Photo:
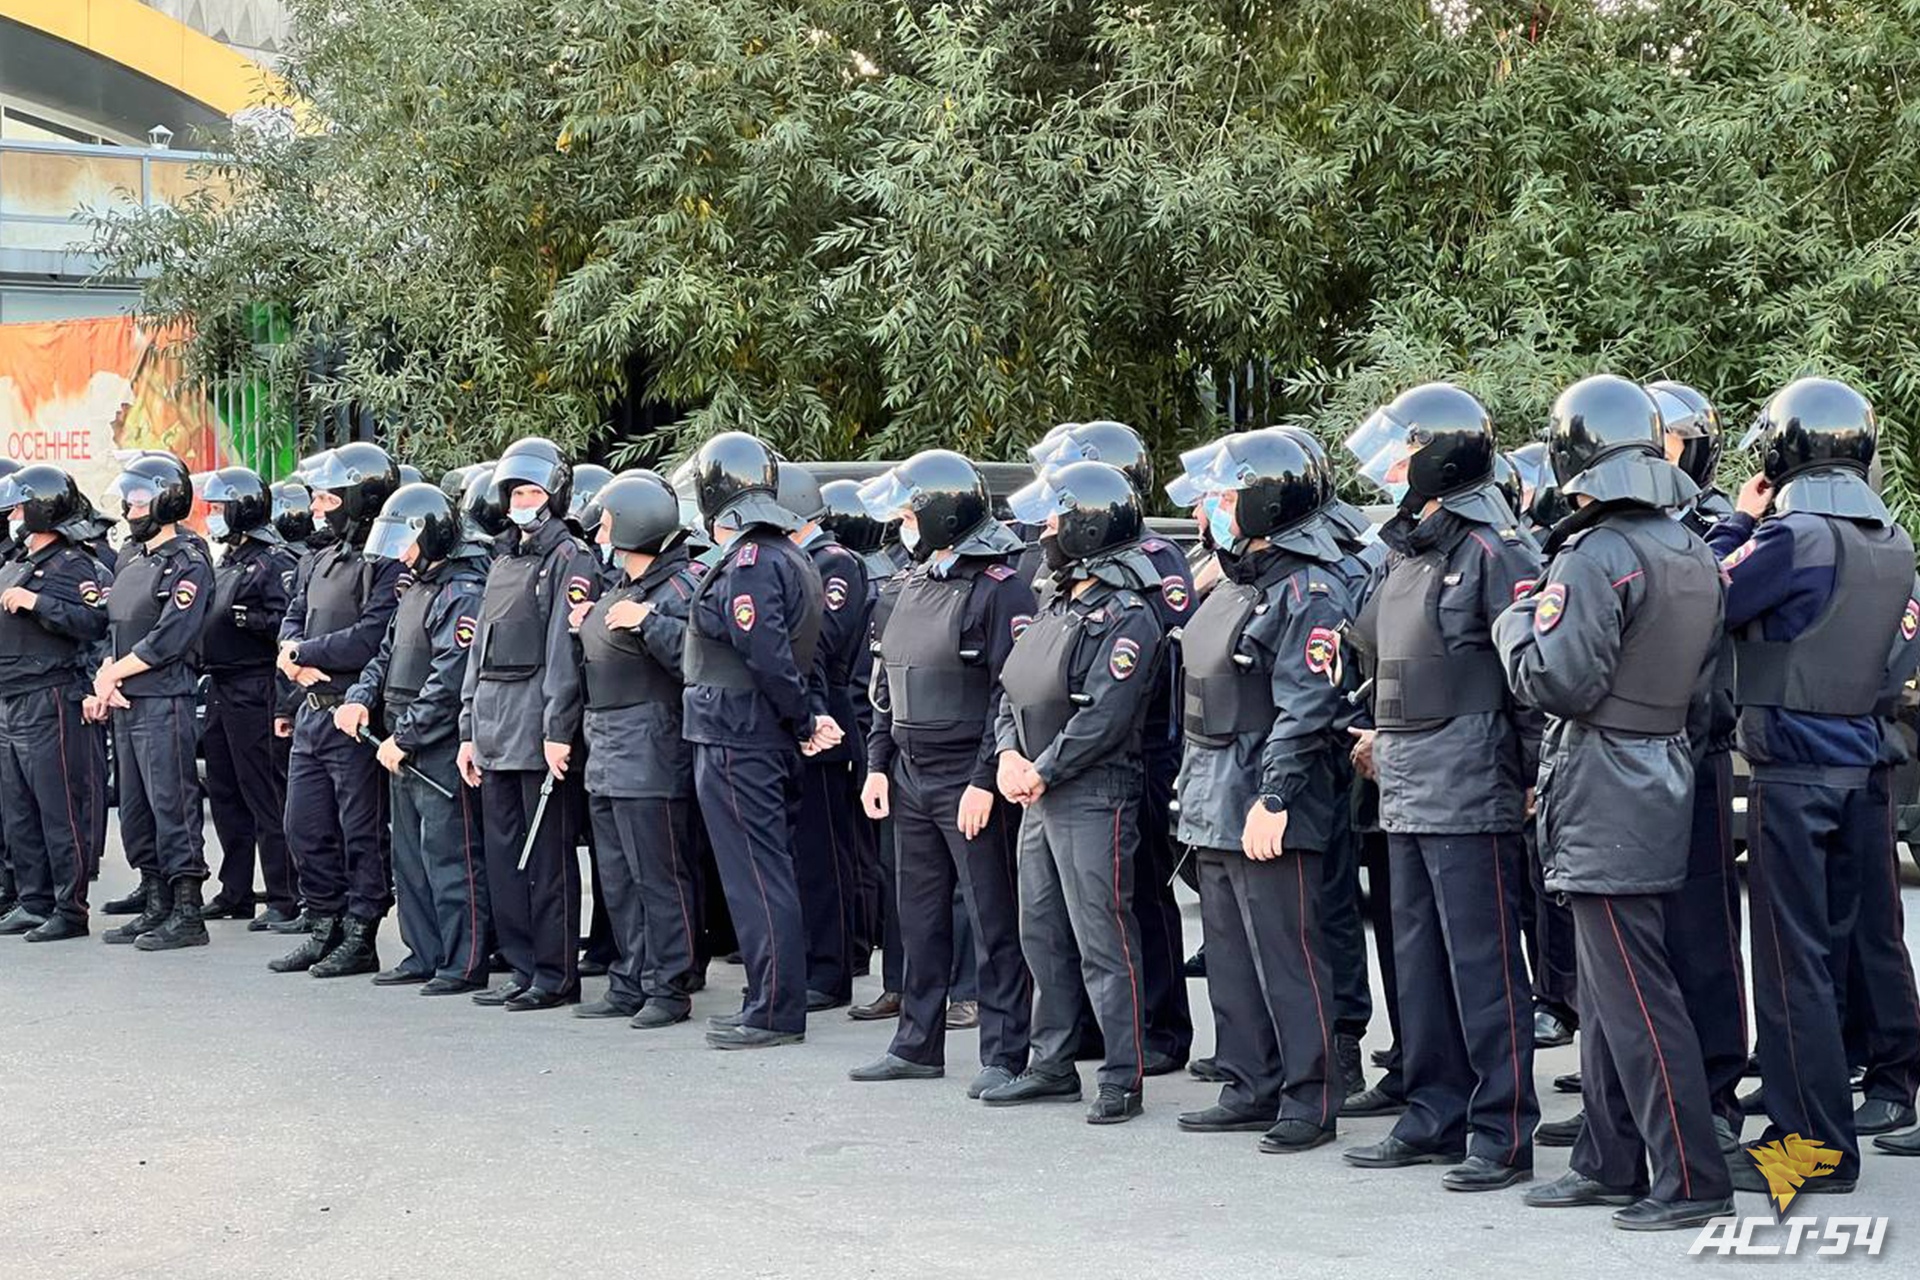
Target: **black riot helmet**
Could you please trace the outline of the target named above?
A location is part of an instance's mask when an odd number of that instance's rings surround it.
[[[654,471],[640,470],[624,472],[599,491],[599,503],[603,512],[602,523],[608,526],[608,544],[616,551],[657,555],[670,549],[686,538],[687,530],[682,523],[679,497],[669,482]]]
[[[1865,478],[1874,459],[1877,440],[1877,418],[1870,404],[1860,393],[1843,383],[1826,378],[1810,377],[1796,380],[1774,395],[1767,403],[1742,445],[1757,443],[1764,449],[1762,470],[1775,489],[1804,472],[1826,469],[1850,470]]]
[[[1664,458],[1662,419],[1652,396],[1631,380],[1602,373],[1585,378],[1565,389],[1554,402],[1548,423],[1548,444],[1553,470],[1564,490],[1585,471],[1605,458],[1621,452],[1634,452]]]
[[[772,500],[778,489],[777,459],[771,449],[757,438],[742,432],[725,432],[709,439],[700,446],[692,460],[692,480],[701,517],[709,524],[728,507],[748,494],[760,494]]]
[[[1100,461],[1123,471],[1143,498],[1153,491],[1154,469],[1151,455],[1139,433],[1132,426],[1113,420],[1096,420],[1068,427],[1057,434],[1052,434],[1029,452],[1037,467],[1048,468],[1064,466],[1077,461]]]
[[[143,543],[155,536],[161,527],[185,519],[192,511],[193,495],[191,477],[186,465],[170,451],[143,451],[126,461],[120,475],[111,487],[111,492],[120,499],[131,537]],[[134,506],[146,506],[147,514],[137,518],[129,514]]]
[[[1509,455],[1504,452],[1495,452],[1493,481],[1511,510],[1517,514],[1522,511],[1522,482],[1520,474]]]
[[[1346,443],[1360,461],[1362,473],[1400,502],[1409,497],[1423,501],[1445,498],[1477,487],[1492,479],[1495,442],[1490,416],[1476,397],[1449,382],[1427,382],[1402,393],[1389,403],[1374,411]]]
[[[407,485],[420,483],[424,482],[424,477],[419,468],[410,464],[401,463],[396,466],[399,483],[402,487]]]
[[[1088,461],[1048,469],[1042,476],[1008,497],[1009,507],[1015,517],[1038,525],[1057,515],[1059,551],[1072,561],[1085,561],[1138,540],[1144,527],[1141,499],[1128,475],[1107,463]]]
[[[913,512],[919,533],[914,553],[921,556],[954,547],[992,517],[988,488],[978,468],[963,455],[949,450],[931,449],[916,454],[860,488],[860,497],[869,515],[879,521],[897,520],[903,511]]]
[[[303,464],[302,471],[313,490],[329,492],[340,499],[340,506],[325,515],[326,522],[341,538],[360,543],[388,497],[400,487],[398,470],[386,450],[370,442],[354,441],[329,450]]]
[[[0,474],[0,516],[11,511],[26,533],[49,533],[81,514],[85,505],[77,484],[68,472],[51,464],[35,463]]]
[[[855,480],[829,481],[820,488],[823,508],[817,522],[836,537],[837,541],[850,550],[863,555],[878,551],[884,542],[885,525],[869,513],[859,497],[860,485]]]
[[[499,537],[511,527],[499,491],[493,481],[495,462],[480,464],[469,473],[464,494],[459,505],[460,510],[478,532],[487,537]]]
[[[596,464],[586,463],[573,468],[572,493],[567,512],[567,521],[574,531],[590,539],[598,526],[601,509],[596,500],[601,491],[615,478],[608,468]]]
[[[516,441],[507,448],[493,468],[493,482],[503,511],[511,511],[511,495],[516,487],[534,484],[548,494],[547,513],[562,519],[569,513],[572,485],[572,468],[556,444],[542,437],[527,437]]]
[[[208,504],[222,504],[225,532],[220,541],[236,546],[247,534],[267,529],[273,521],[273,498],[261,477],[249,468],[235,466],[217,470],[206,481],[203,496]]]
[[[442,474],[439,483],[440,490],[457,506],[464,497],[467,484],[478,464],[470,464],[446,469]]]
[[[311,495],[305,485],[291,481],[283,481],[271,486],[271,519],[277,531],[286,542],[304,542],[313,535],[314,527],[311,512]]]
[[[781,460],[777,465],[776,502],[803,521],[812,521],[823,512],[824,502],[818,481],[806,467],[796,463]]]
[[[1571,513],[1571,505],[1560,490],[1546,442],[1532,441],[1514,450],[1510,456],[1521,486],[1521,506],[1515,509],[1538,528],[1550,528]]]
[[[437,485],[420,482],[402,486],[386,500],[368,535],[363,554],[369,560],[402,560],[408,547],[418,547],[417,567],[425,568],[448,560],[465,541],[458,510]]]
[[[1235,521],[1243,538],[1272,538],[1302,524],[1323,509],[1333,496],[1332,480],[1328,471],[1290,431],[1271,429],[1225,436],[1199,481],[1205,492],[1237,492]]]
[[[1705,395],[1692,387],[1676,381],[1664,380],[1646,384],[1659,409],[1667,436],[1681,438],[1682,446],[1676,465],[1703,489],[1713,485],[1724,443],[1723,424],[1718,411]]]

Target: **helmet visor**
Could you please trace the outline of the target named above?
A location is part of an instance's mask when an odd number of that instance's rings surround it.
[[[1683,438],[1700,438],[1706,436],[1706,423],[1703,415],[1695,412],[1686,402],[1664,389],[1655,388],[1649,391],[1660,413],[1666,433]]]
[[[1045,474],[1010,494],[1007,500],[1009,511],[1016,520],[1036,525],[1042,524],[1049,518],[1063,513],[1074,506],[1072,494],[1054,485]]]
[[[194,478],[194,488],[207,503],[218,503],[236,500],[242,496],[218,472],[197,474]]]
[[[0,478],[0,512],[8,511],[21,505],[34,495],[28,494],[17,482],[13,475]]]
[[[1027,449],[1028,459],[1037,469],[1063,465],[1070,461],[1082,460],[1078,445],[1072,438],[1072,430],[1059,430]]]
[[[1198,503],[1210,490],[1207,486],[1218,458],[1227,452],[1224,439],[1182,452],[1179,460],[1183,472],[1164,487],[1171,500],[1180,508],[1190,508]]]
[[[346,489],[359,482],[363,477],[359,471],[343,463],[337,450],[329,450],[306,461],[301,468],[304,481],[311,490],[337,492]]]
[[[1756,418],[1739,440],[1736,449],[1740,451],[1746,451],[1753,448],[1758,444],[1768,425],[1768,420],[1762,415]]]
[[[399,560],[407,549],[418,542],[423,527],[420,521],[382,516],[375,519],[364,548],[366,559]]]
[[[861,484],[856,494],[865,510],[873,519],[884,522],[899,518],[903,512],[910,510],[913,499],[919,494],[920,490],[900,476],[898,468],[894,468]]]
[[[498,463],[494,471],[494,483],[504,497],[510,496],[514,488],[524,485],[535,485],[551,495],[558,487],[556,476],[562,465],[534,455],[523,454],[504,458]]]
[[[1408,488],[1407,477],[1409,462],[1416,448],[1407,425],[1382,406],[1373,411],[1357,430],[1346,438],[1345,447],[1360,462],[1359,473],[1397,503],[1404,498]]]
[[[153,477],[133,472],[124,472],[109,487],[109,494],[119,499],[125,507],[150,506],[159,494],[159,486]]]
[[[1530,495],[1543,489],[1557,486],[1557,481],[1545,450],[1540,450],[1537,456],[1530,454],[1519,454],[1509,455],[1509,460],[1519,480],[1524,494]]]

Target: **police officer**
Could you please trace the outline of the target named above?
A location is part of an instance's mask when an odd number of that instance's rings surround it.
[[[291,478],[272,485],[273,526],[295,558],[294,578],[288,604],[304,590],[318,556],[335,538],[324,522],[316,524],[311,513],[312,494],[303,482]],[[304,699],[304,691],[278,670],[276,663],[272,753],[273,764],[283,795],[291,756],[293,725]],[[271,906],[248,925],[249,931],[270,931],[283,934],[307,932],[311,925],[302,905],[298,861],[289,843],[287,878],[294,905],[291,913]],[[284,812],[281,826],[283,841],[286,836]]]
[[[1738,745],[1751,764],[1748,859],[1755,971],[1775,978],[1754,983],[1759,1058],[1771,1140],[1795,1132],[1842,1152],[1832,1175],[1808,1181],[1802,1191],[1823,1195],[1850,1192],[1859,1176],[1859,1158],[1833,967],[1858,912],[1858,849],[1874,847],[1886,811],[1875,807],[1868,783],[1880,753],[1880,725],[1874,714],[1895,635],[1920,619],[1908,609],[1914,574],[1913,545],[1865,480],[1877,442],[1873,409],[1853,388],[1825,378],[1803,378],[1773,396],[1752,431],[1764,451],[1763,469],[1740,490],[1736,513],[1717,524],[1708,537],[1728,576],[1726,625],[1735,634],[1735,698],[1739,708]],[[1765,1181],[1750,1161],[1735,1160],[1735,1189],[1765,1192]]]
[[[421,985],[422,996],[454,995],[484,988],[488,970],[487,923],[490,913],[478,801],[461,782],[456,769],[461,691],[477,626],[488,561],[486,549],[464,538],[460,515],[440,489],[424,484],[405,485],[385,501],[365,543],[368,559],[399,561],[405,587],[382,645],[333,714],[335,727],[362,744],[376,707],[382,710],[382,736],[373,754],[389,774],[393,876],[401,933],[410,955],[373,978],[374,985]]]
[[[84,826],[91,803],[88,751],[81,720],[89,649],[108,631],[105,604],[112,575],[89,554],[60,531],[79,509],[79,488],[64,470],[37,463],[0,478],[0,514],[19,553],[0,564],[0,808],[4,808],[5,848],[12,864],[17,904],[0,919],[0,935],[23,934],[31,942],[56,941],[88,935],[89,834]]]
[[[857,1082],[942,1076],[955,943],[952,903],[956,885],[962,893],[976,946],[981,1068],[967,1090],[973,1099],[1014,1080],[1027,1065],[1032,985],[1020,948],[1017,868],[1012,834],[1019,817],[995,795],[995,722],[1003,665],[1036,610],[1033,594],[1009,564],[1023,544],[993,516],[985,480],[973,463],[951,451],[929,449],[865,485],[861,494],[876,520],[899,519],[927,557],[904,578],[874,622],[881,678],[861,802],[869,818],[893,820],[904,989],[899,1026],[885,1055],[848,1073]]]
[[[811,560],[822,585],[822,627],[809,687],[816,720],[830,718],[843,736],[836,745],[803,758],[798,775],[798,797],[793,813],[795,873],[808,935],[807,1005],[810,1013],[850,1005],[854,964],[854,928],[860,856],[856,845],[866,834],[860,815],[858,779],[864,777],[864,745],[855,732],[853,669],[867,642],[869,584],[864,561],[816,522],[825,506],[817,481],[804,467],[785,461],[778,463],[777,502],[801,522],[790,538]]]
[[[140,915],[103,936],[108,943],[132,943],[147,951],[206,945],[209,937],[201,917],[201,883],[206,879],[200,790],[195,761],[194,696],[200,640],[211,595],[213,570],[203,541],[178,525],[191,511],[193,496],[187,467],[173,454],[154,451],[131,458],[113,486],[138,552],[122,558],[108,605],[113,657],[99,669],[83,712],[95,721],[111,718],[118,771],[121,838],[131,864],[141,873],[144,906]]]
[[[684,641],[690,605],[699,579],[691,566],[676,495],[663,478],[648,470],[627,473],[600,490],[595,540],[617,567],[615,583],[586,614],[578,629],[584,662],[586,782],[596,834],[595,854],[617,951],[605,997],[574,1010],[580,1018],[627,1018],[636,1029],[657,1029],[687,1020],[697,983],[695,952],[701,894],[695,841],[693,750],[682,733]]]
[[[1525,874],[1519,861],[1532,751],[1488,635],[1491,622],[1539,573],[1539,558],[1492,483],[1493,433],[1486,411],[1471,395],[1447,383],[1428,383],[1408,391],[1369,417],[1348,441],[1366,476],[1398,500],[1401,508],[1379,533],[1391,552],[1357,618],[1355,632],[1373,668],[1373,730],[1357,730],[1356,762],[1379,780],[1381,827],[1388,833],[1404,1074],[1409,1108],[1383,1142],[1343,1152],[1347,1162],[1369,1168],[1453,1163],[1442,1184],[1458,1191],[1493,1190],[1531,1177],[1531,1133],[1538,1114],[1532,1079],[1532,1031],[1518,921]]]
[[[524,1012],[577,1003],[580,878],[571,808],[557,792],[570,767],[581,718],[580,668],[572,633],[573,619],[594,600],[596,574],[564,520],[570,498],[571,466],[551,441],[532,436],[510,445],[491,473],[493,485],[510,523],[488,575],[473,656],[465,674],[458,760],[461,777],[482,791],[488,888],[499,948],[512,970],[509,980],[472,998],[476,1004]]]
[[[1210,997],[1215,1012],[1217,1069],[1227,1077],[1217,1105],[1179,1117],[1181,1128],[1197,1132],[1264,1131],[1262,1151],[1300,1152],[1331,1141],[1345,1091],[1334,1055],[1333,984],[1320,930],[1320,909],[1326,891],[1323,858],[1348,797],[1336,788],[1334,730],[1346,710],[1340,644],[1353,609],[1340,569],[1344,557],[1321,513],[1332,495],[1331,479],[1321,461],[1284,430],[1229,436],[1187,480],[1199,489],[1223,575],[1190,621],[1182,647],[1185,755],[1178,785],[1180,838],[1196,850]]]
[[[684,736],[695,745],[696,788],[747,971],[747,997],[739,1013],[712,1018],[707,1042],[716,1049],[745,1049],[799,1043],[805,1036],[807,947],[788,813],[788,789],[799,764],[795,749],[810,755],[840,742],[836,723],[816,714],[807,688],[822,631],[823,587],[810,559],[787,538],[801,523],[777,501],[777,461],[763,443],[743,433],[728,432],[704,442],[692,461],[699,509],[721,554],[696,591],[685,641]]]
[[[211,508],[206,521],[210,536],[227,549],[215,571],[214,593],[202,642],[203,667],[208,678],[202,739],[209,807],[222,848],[221,889],[205,907],[205,918],[254,919],[254,851],[259,855],[269,919],[291,919],[295,905],[284,826],[285,778],[275,762],[273,727],[276,710],[276,642],[295,584],[296,558],[272,523],[271,494],[257,474],[241,466],[218,470],[206,480],[203,496]]]
[[[303,692],[293,727],[286,802],[286,828],[312,933],[298,949],[268,965],[275,972],[310,971],[315,978],[377,972],[376,932],[392,900],[385,842],[386,799],[372,751],[336,732],[331,717],[383,642],[404,585],[399,561],[366,559],[362,550],[380,507],[398,486],[398,471],[384,449],[367,442],[351,442],[317,456],[303,468],[312,489],[312,512],[329,529],[333,540],[314,559],[305,584],[299,584],[280,632],[279,671]]]
[[[1132,912],[1115,908],[1133,900],[1142,788],[1141,738],[1149,704],[1161,691],[1162,629],[1149,597],[1161,579],[1138,545],[1144,524],[1140,499],[1127,475],[1103,462],[1075,462],[1048,472],[1008,500],[1017,518],[1045,525],[1041,540],[1047,563],[1063,584],[1020,637],[1002,672],[1003,696],[996,724],[997,788],[1005,798],[1026,808],[1019,837],[1022,946],[1037,988],[1032,1024],[1033,1061],[1020,1077],[981,1095],[990,1106],[1079,1099],[1082,1085],[1073,1061],[1080,1016],[1089,1001],[1106,1049],[1089,1123],[1118,1124],[1140,1114],[1145,1073],[1140,930]]]
[[[1550,567],[1543,581],[1494,623],[1494,638],[1516,695],[1548,715],[1536,795],[1547,888],[1568,896],[1577,936],[1584,1125],[1567,1174],[1527,1194],[1532,1207],[1620,1206],[1613,1221],[1628,1230],[1680,1229],[1732,1212],[1731,1185],[1716,1137],[1703,1057],[1669,953],[1669,903],[1690,890],[1686,836],[1692,825],[1689,707],[1715,664],[1722,609],[1717,563],[1703,542],[1666,513],[1691,501],[1696,486],[1662,456],[1662,418],[1650,393],[1622,378],[1599,374],[1568,387],[1554,404],[1549,430],[1555,472],[1577,512],[1549,538]]]

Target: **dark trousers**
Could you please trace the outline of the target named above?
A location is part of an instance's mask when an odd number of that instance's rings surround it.
[[[781,1032],[804,1032],[806,1022],[807,938],[797,884],[789,819],[789,785],[798,766],[793,753],[696,745],[696,788],[746,969],[748,988],[743,1010],[745,1026]]]
[[[287,831],[284,806],[279,827],[288,852],[286,866],[289,888],[295,908],[303,908],[305,900],[301,890],[298,863],[291,836]],[[291,733],[286,737],[273,736],[270,740],[276,770],[282,781],[283,793],[291,762],[292,738]]]
[[[482,770],[481,794],[487,886],[497,944],[518,983],[565,997],[578,993],[578,933],[581,904],[581,877],[571,826],[572,816],[557,783],[536,831],[525,870],[518,864],[538,807],[546,771]]]
[[[1374,829],[1360,837],[1361,859],[1367,873],[1368,891],[1366,903],[1368,920],[1372,927],[1375,956],[1381,975],[1381,1001],[1387,1013],[1390,1037],[1384,1073],[1374,1086],[1388,1097],[1401,1098],[1405,1096],[1397,967],[1395,963],[1391,883],[1391,855],[1386,834]]]
[[[1539,1115],[1532,1074],[1533,1046],[1527,979],[1518,926],[1523,881],[1518,834],[1430,835],[1390,834],[1394,935],[1400,1003],[1404,1075],[1409,1108],[1394,1127],[1394,1136],[1424,1150],[1460,1150],[1511,1166],[1532,1167],[1532,1132]]]
[[[1720,753],[1703,761],[1697,770],[1687,879],[1680,891],[1668,896],[1662,909],[1666,928],[1665,952],[1679,986],[1701,1052],[1713,1110],[1739,1132],[1744,1120],[1737,1100],[1747,1061],[1749,1043],[1744,965],[1742,960],[1740,893],[1731,828],[1733,773],[1730,754]]]
[[[618,958],[609,968],[609,998],[638,1010],[644,1004],[659,1004],[683,1012],[689,1008],[695,980],[694,942],[699,920],[699,867],[691,834],[694,818],[692,801],[684,799],[589,796],[596,832],[595,852]]]
[[[300,869],[301,889],[306,907],[317,916],[339,916],[343,911],[371,921],[383,918],[392,902],[386,833],[386,789],[372,749],[340,733],[333,725],[331,709],[302,706],[296,719],[287,780],[285,826],[290,850]]]
[[[725,895],[721,889],[718,869],[708,828],[696,799],[691,831],[699,871],[696,878],[699,894],[696,921],[699,927],[694,948],[696,973],[704,974],[713,957],[729,955],[739,949]]]
[[[1895,806],[1891,786],[1891,769],[1881,767],[1870,775],[1867,804],[1874,812],[1873,840],[1857,847],[1860,859],[1858,924],[1849,936],[1846,999],[1848,1022],[1858,1027],[1859,1054],[1852,1061],[1865,1066],[1865,1097],[1913,1106],[1920,1077],[1920,996],[1916,996],[1915,977],[1905,939],[1905,924],[1900,892]]]
[[[928,760],[902,755],[894,767],[891,793],[892,821],[898,849],[898,914],[904,951],[903,1006],[890,1051],[908,1061],[944,1066],[945,1020],[957,950],[953,893],[959,888],[972,929],[964,941],[975,950],[980,1023],[980,1060],[983,1066],[1003,1066],[1017,1075],[1027,1067],[1033,985],[1021,951],[1018,871],[1008,806],[997,798],[987,826],[971,841],[958,831],[957,812],[975,762],[970,754],[956,760]]]
[[[1875,831],[1886,821],[1865,787],[1845,788],[1755,778],[1749,793],[1749,883],[1753,924],[1752,961],[1758,1052],[1769,1120],[1764,1141],[1796,1133],[1819,1140],[1844,1153],[1834,1176],[1851,1179],[1858,1175],[1859,1153],[1838,1002],[1845,983],[1846,939],[1856,927],[1859,907],[1860,854],[1885,839]]]
[[[1720,1199],[1732,1194],[1727,1166],[1717,1144],[1703,1060],[1678,980],[1668,962],[1666,939],[1672,931],[1666,916],[1670,895],[1570,895],[1578,942],[1579,1002],[1585,1016],[1580,1043],[1583,1125],[1570,1160],[1574,1171],[1619,1189],[1644,1183],[1652,1165],[1651,1196],[1662,1201]]]
[[[1048,791],[1025,810],[1018,841],[1022,946],[1036,989],[1031,1035],[1034,1071],[1055,1076],[1073,1075],[1081,1020],[1089,1005],[1104,1040],[1105,1060],[1097,1073],[1099,1082],[1138,1090],[1144,1078],[1143,997],[1138,923],[1131,909],[1140,806],[1138,774],[1115,768],[1081,776]]]
[[[879,824],[876,841],[881,885],[880,941],[882,953],[882,991],[900,993],[904,984],[905,952],[900,926],[898,896],[897,835],[893,818],[889,817]]]
[[[182,878],[206,880],[208,873],[203,850],[203,821],[197,763],[194,700],[190,694],[170,697],[133,697],[129,706],[111,713],[118,774],[121,836],[130,864],[138,871],[157,873],[169,882]]]
[[[1530,889],[1523,901],[1520,920],[1531,978],[1532,1005],[1555,1014],[1571,1028],[1580,1025],[1576,1005],[1577,980],[1574,924],[1570,909],[1544,887],[1544,868],[1537,849],[1537,833],[1531,829],[1524,834],[1523,858]]]
[[[1140,799],[1138,852],[1136,857],[1132,904],[1140,935],[1138,965],[1143,986],[1145,1051],[1150,1055],[1185,1063],[1190,1055],[1193,1036],[1191,1008],[1184,970],[1186,958],[1181,912],[1171,884],[1179,858],[1169,808],[1181,762],[1177,741],[1171,750],[1147,751],[1144,763],[1144,786]]]
[[[1328,1074],[1333,1056],[1332,980],[1319,925],[1319,909],[1324,880],[1323,854],[1288,850],[1281,858],[1257,862],[1238,851],[1196,850],[1209,990],[1216,1026],[1216,1063],[1229,1078],[1221,1090],[1220,1105],[1257,1117],[1305,1120],[1323,1129],[1333,1129],[1344,1091]]]
[[[797,771],[797,802],[792,813],[793,863],[807,939],[806,987],[843,1002],[851,998],[854,957],[854,934],[858,871],[854,827],[859,808],[857,787],[850,763],[802,760]]]
[[[88,920],[89,840],[86,824],[91,798],[88,782],[88,745],[82,730],[79,705],[70,689],[47,688],[0,699],[0,819],[4,820],[5,846],[13,864],[15,895],[33,914],[50,918],[57,915],[79,924]]]
[[[204,757],[208,803],[222,850],[219,899],[234,906],[249,905],[254,901],[254,862],[257,849],[268,906],[291,914],[294,900],[284,823],[286,779],[278,753],[271,749],[274,693],[272,672],[216,678],[209,681],[201,746]]]
[[[458,778],[456,740],[451,739],[420,750],[406,762],[455,793],[450,801],[407,772],[389,776],[392,816],[392,864],[400,930],[412,955],[398,967],[424,976],[484,984],[490,971],[487,938],[490,915],[479,796]]]
[[[106,844],[109,810],[114,802],[113,787],[109,764],[109,727],[103,724],[87,724],[82,722],[81,734],[84,745],[89,800],[87,817],[89,838],[88,851],[90,876],[98,875]]]
[[[1336,1032],[1357,1037],[1363,1036],[1371,1019],[1372,1008],[1359,894],[1359,840],[1352,827],[1349,794],[1353,779],[1351,769],[1342,765],[1336,769],[1335,804],[1326,852],[1321,856],[1322,872],[1318,909],[1322,950],[1331,974],[1331,1011]]]

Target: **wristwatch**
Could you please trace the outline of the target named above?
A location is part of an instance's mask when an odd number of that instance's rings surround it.
[[[1285,811],[1286,805],[1278,795],[1270,794],[1262,794],[1259,798],[1259,803],[1266,812],[1273,814],[1278,814]]]

